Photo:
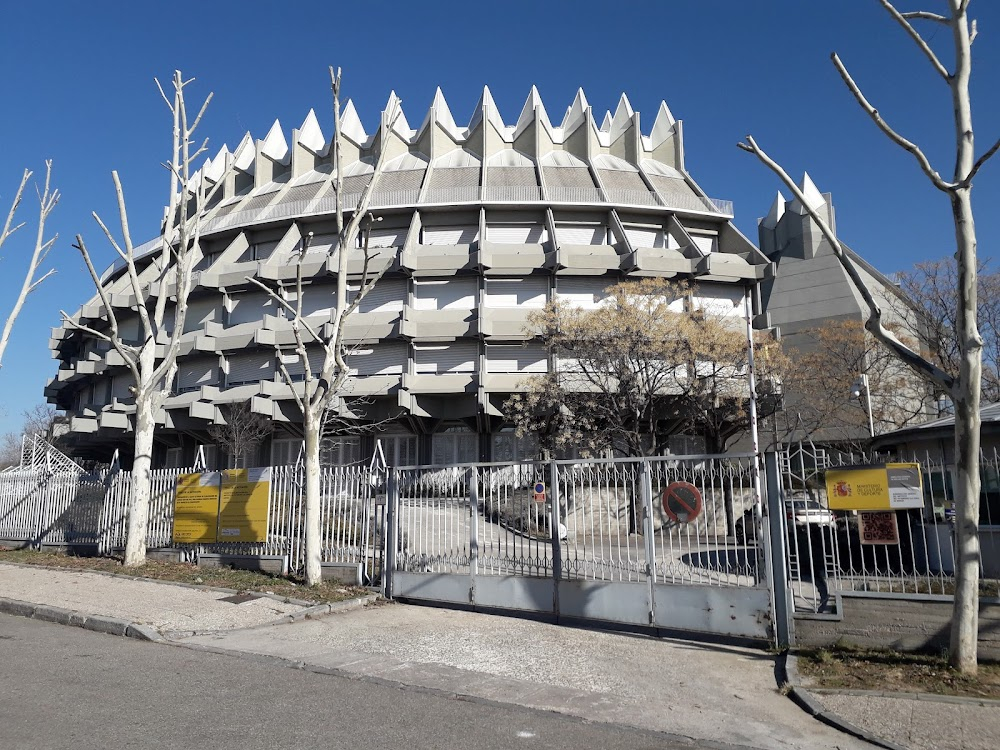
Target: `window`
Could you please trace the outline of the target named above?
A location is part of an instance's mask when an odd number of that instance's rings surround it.
[[[475,462],[478,457],[478,435],[462,427],[452,427],[441,433],[433,434],[432,439],[432,464],[437,465],[450,465]]]
[[[535,460],[539,454],[538,442],[535,435],[529,434],[519,438],[512,428],[493,435],[491,460],[495,462],[521,462]]]
[[[382,435],[378,437],[381,442],[386,462],[388,466],[392,467],[417,465],[418,461],[417,437],[413,435],[402,434],[400,435]]]
[[[282,438],[272,440],[271,449],[271,465],[276,466],[293,465],[297,462],[302,446],[302,440],[297,438]]]
[[[182,449],[178,447],[176,448],[171,448],[167,449],[165,459],[165,468],[171,469],[176,468],[182,468]]]
[[[320,457],[320,463],[324,466],[342,466],[359,463],[360,459],[360,438],[354,437],[337,437],[335,438],[324,438],[321,444]]]

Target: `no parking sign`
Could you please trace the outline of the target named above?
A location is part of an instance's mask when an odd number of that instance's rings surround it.
[[[670,484],[663,490],[661,503],[664,511],[674,522],[687,523],[695,520],[702,510],[702,496],[697,487],[688,482],[678,481]]]

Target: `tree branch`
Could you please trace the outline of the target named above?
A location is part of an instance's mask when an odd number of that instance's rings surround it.
[[[898,340],[892,333],[883,326],[881,309],[868,289],[855,265],[847,255],[841,243],[825,220],[810,204],[797,185],[779,164],[769,157],[757,144],[751,135],[747,135],[745,143],[739,143],[740,148],[756,155],[761,162],[777,175],[803,207],[818,226],[854,285],[861,295],[870,311],[866,327],[877,339],[889,348],[902,360],[916,371],[930,378],[950,392],[955,388],[955,379]]]
[[[889,0],[878,0],[886,10],[904,29],[925,55],[942,78],[946,81],[950,81],[951,75],[941,62],[937,56],[927,43],[910,23],[906,15],[900,13],[892,4]]]
[[[898,15],[905,19],[917,19],[928,20],[947,25],[951,22],[947,17],[939,14],[927,11],[911,11],[909,12],[903,12]]]
[[[936,170],[935,171],[919,147],[893,130],[872,105],[867,100],[841,61],[837,54],[833,53],[831,57],[835,67],[860,106],[868,113],[870,117],[889,139],[914,156],[921,168],[935,187],[945,192],[949,192],[955,188],[955,184],[944,181]]]
[[[1000,148],[1000,139],[998,139],[989,150],[982,155],[975,163],[968,175],[962,184],[966,187],[970,185],[973,178],[979,170]]]

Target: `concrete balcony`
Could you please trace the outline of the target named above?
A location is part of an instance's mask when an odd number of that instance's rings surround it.
[[[539,376],[538,374],[522,373],[483,373],[482,378],[482,390],[486,393],[519,393],[527,391],[530,380]]]
[[[451,341],[465,337],[478,335],[479,321],[478,310],[416,310],[406,305],[400,331],[403,336],[420,341]]]
[[[764,279],[770,268],[769,264],[753,265],[738,254],[714,252],[698,260],[694,272],[698,280],[732,282],[750,279]]]
[[[533,308],[520,307],[500,308],[483,307],[480,325],[482,335],[488,339],[511,340],[524,340],[532,338],[532,334],[526,332],[529,315],[537,310]]]
[[[403,388],[411,394],[442,394],[475,393],[478,385],[476,372],[467,372],[469,373],[407,374],[403,376]]]
[[[633,275],[640,275],[672,276],[679,274],[689,274],[694,272],[697,261],[686,257],[681,250],[660,248],[638,248],[622,259],[622,269]]]
[[[486,241],[481,243],[480,262],[486,275],[503,275],[528,274],[537,269],[546,268],[547,254],[544,244],[503,244]]]
[[[343,393],[343,398],[374,396],[378,396],[397,393],[402,387],[403,375],[368,375],[350,377]]]
[[[397,311],[354,312],[344,320],[344,336],[347,341],[359,343],[376,343],[382,339],[399,337],[402,333],[402,328],[404,324],[402,311]],[[328,326],[332,326],[331,322]]]
[[[460,271],[471,270],[479,266],[480,258],[477,244],[451,246],[445,245],[417,245],[410,249],[403,250],[400,259],[400,269],[415,277],[452,275]]]
[[[557,274],[566,275],[601,275],[613,270],[618,270],[621,263],[621,258],[615,248],[609,245],[560,245],[557,249],[555,255],[555,269]]]

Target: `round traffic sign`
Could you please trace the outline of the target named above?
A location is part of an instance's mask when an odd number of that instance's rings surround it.
[[[696,486],[688,482],[678,481],[670,484],[662,492],[662,506],[665,513],[675,522],[686,523],[695,520],[702,510],[702,496]]]

